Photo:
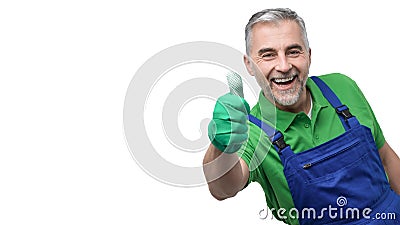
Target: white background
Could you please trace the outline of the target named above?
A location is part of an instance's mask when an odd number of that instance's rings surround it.
[[[253,184],[234,198],[219,202],[213,199],[205,186],[194,188],[179,188],[166,185],[155,180],[142,171],[133,159],[126,145],[123,131],[122,116],[125,93],[130,81],[139,67],[149,58],[158,52],[173,45],[193,41],[209,41],[222,43],[244,51],[244,27],[251,15],[257,11],[272,7],[290,7],[299,13],[306,22],[312,53],[311,75],[339,72],[349,75],[358,83],[372,106],[388,142],[400,154],[400,144],[398,140],[398,108],[394,108],[398,98],[399,82],[398,55],[400,51],[398,25],[398,12],[394,1],[375,1],[355,3],[351,1],[301,1],[242,1],[238,4],[231,1],[138,1],[73,1],[1,1],[0,6],[0,224],[242,224],[279,224],[274,220],[260,220],[258,212],[266,207],[263,193],[259,185]]]

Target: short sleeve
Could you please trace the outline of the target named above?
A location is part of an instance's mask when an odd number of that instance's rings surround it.
[[[265,158],[267,157],[268,153],[272,148],[269,139],[265,133],[256,125],[248,121],[249,129],[249,137],[247,143],[243,144],[241,148],[237,153],[246,163],[249,169],[249,178],[247,184],[255,181],[261,183],[265,182],[265,178],[263,175],[264,173],[262,163],[265,163]]]
[[[363,93],[355,81],[348,77],[342,74],[339,74],[337,82],[341,84],[342,89],[350,90],[354,90],[351,94],[346,91],[338,91],[336,92],[339,96],[343,103],[349,106],[351,112],[356,116],[360,123],[370,128],[374,138],[377,148],[379,149],[385,144],[385,139],[382,131],[373,111],[371,107]]]
[[[358,86],[355,81],[352,80],[353,83],[355,88],[359,94],[360,96],[365,102],[366,107],[371,119],[372,119],[372,127],[369,128],[372,130],[372,131],[377,148],[379,149],[384,145],[385,141],[385,139],[382,131],[374,113],[371,107],[361,90]]]
[[[255,156],[255,150],[257,145],[258,144],[254,142],[254,137],[260,135],[260,129],[250,122],[248,120],[249,130],[249,137],[247,142],[242,145],[240,150],[237,153],[239,157],[243,159],[246,163],[249,169],[249,178],[246,186],[250,183],[257,180],[259,171],[259,169],[255,162],[257,160]]]

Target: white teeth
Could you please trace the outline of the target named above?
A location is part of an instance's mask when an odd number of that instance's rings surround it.
[[[282,83],[292,81],[294,79],[294,75],[293,77],[285,78],[276,78],[275,77],[274,82],[278,83]]]

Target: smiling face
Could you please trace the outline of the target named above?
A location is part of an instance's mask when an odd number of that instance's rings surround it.
[[[250,46],[250,54],[251,60],[245,56],[245,63],[250,74],[255,76],[257,81],[261,87],[265,97],[276,104],[278,108],[290,111],[303,111],[307,101],[305,86],[308,76],[311,59],[311,50],[307,49],[303,37],[304,37],[298,24],[293,21],[283,21],[276,23],[258,23],[253,26],[251,35]]]

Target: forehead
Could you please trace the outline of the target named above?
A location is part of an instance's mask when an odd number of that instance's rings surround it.
[[[295,44],[305,47],[303,36],[300,26],[294,21],[280,21],[282,22],[272,23],[261,22],[254,25],[252,30],[252,34],[251,41],[252,51],[257,51],[262,48],[267,48],[280,49]]]

